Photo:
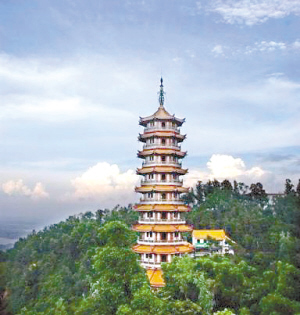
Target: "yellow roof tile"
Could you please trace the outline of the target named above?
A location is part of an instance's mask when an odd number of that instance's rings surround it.
[[[153,204],[155,205],[149,204],[144,205],[142,204],[138,204],[134,206],[137,211],[176,211],[183,212],[190,211],[190,207],[186,205],[177,205],[169,204],[171,205],[166,204],[160,205],[162,204]]]
[[[146,156],[154,154],[176,155],[182,157],[184,157],[186,154],[186,152],[179,151],[181,150],[179,149],[146,149],[142,151],[137,152],[139,156]]]
[[[154,287],[161,287],[165,286],[165,283],[163,277],[163,273],[161,269],[147,269],[147,275],[151,286]]]
[[[192,235],[194,237],[197,239],[203,239],[212,238],[218,240],[223,240],[227,238],[227,237],[224,230],[222,229],[215,230],[211,230],[207,229],[208,230],[193,230]]]
[[[152,246],[151,248],[151,246],[143,245],[135,245],[133,248],[134,251],[142,253],[151,253]]]
[[[165,109],[164,106],[159,106],[158,110],[152,115],[147,117],[140,117],[140,124],[145,125],[147,122],[155,119],[168,120],[176,121],[179,126],[184,122],[184,119],[180,119],[175,117],[174,115],[170,115]]]
[[[145,174],[154,172],[171,173],[187,174],[187,169],[177,168],[179,167],[165,166],[156,166],[152,167],[143,167],[139,169],[137,169],[137,173],[140,174]]]
[[[194,248],[191,244],[187,243],[188,244],[180,245],[135,245],[133,248],[134,251],[138,253],[144,253],[163,254],[168,254],[187,253],[192,252]]]
[[[134,189],[138,192],[149,192],[153,191],[162,192],[175,192],[186,193],[190,190],[188,188],[180,186],[170,185],[147,185],[149,186],[144,185],[146,186],[137,187]]]
[[[178,138],[182,140],[185,139],[186,135],[182,135],[177,131],[169,131],[158,130],[154,131],[146,132],[144,134],[140,134],[140,138],[143,139],[155,136],[162,137],[174,137]]]

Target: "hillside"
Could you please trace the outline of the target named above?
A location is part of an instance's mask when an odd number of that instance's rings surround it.
[[[195,189],[185,196],[185,201],[191,205],[192,210],[185,218],[196,228],[224,228],[233,240],[237,242],[236,255],[223,257],[217,256],[197,258],[185,257],[163,265],[166,287],[156,292],[151,290],[146,276],[131,248],[136,240],[136,234],[129,227],[137,218],[137,213],[130,208],[117,207],[112,210],[100,210],[70,217],[65,221],[47,227],[42,231],[32,233],[27,237],[18,241],[12,249],[0,254],[0,292],[8,294],[6,311],[12,314],[32,315],[61,314],[131,314],[135,315],[150,314],[268,314],[296,314],[300,312],[300,253],[299,229],[300,197],[299,191],[286,183],[286,194],[275,198],[270,203],[261,184],[247,187],[243,184],[216,181],[203,184],[199,182]]]

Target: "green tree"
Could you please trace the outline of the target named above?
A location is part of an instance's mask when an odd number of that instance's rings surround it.
[[[209,282],[205,278],[203,273],[196,269],[197,265],[195,260],[190,257],[186,256],[182,258],[175,257],[171,263],[161,265],[164,273],[164,278],[166,282],[166,286],[162,289],[163,295],[173,300],[178,301],[176,305],[182,308],[198,310],[196,314],[210,314],[212,309],[213,297],[209,287]]]
[[[136,234],[127,227],[124,223],[116,221],[107,223],[99,230],[99,234],[104,244],[104,247],[98,248],[93,258],[93,263],[92,268],[95,274],[95,277],[92,282],[89,294],[81,303],[80,307],[77,309],[76,314],[115,314],[121,305],[129,305],[135,292],[142,287],[143,284],[147,282],[144,270],[140,266],[137,260],[137,255],[132,251],[131,247],[136,238]]]
[[[130,305],[126,304],[121,305],[118,309],[117,315],[162,315],[168,314],[168,303],[163,299],[158,296],[157,292],[151,290],[148,283],[144,283],[142,287],[138,290],[134,292]]]
[[[261,315],[291,315],[298,314],[300,311],[300,303],[298,302],[292,301],[285,297],[277,293],[271,293],[264,297],[263,297],[261,301],[260,300]]]
[[[249,194],[253,199],[257,199],[261,201],[261,202],[265,201],[266,203],[267,199],[267,195],[264,189],[263,190],[263,186],[259,181],[258,183],[250,185],[250,194]]]

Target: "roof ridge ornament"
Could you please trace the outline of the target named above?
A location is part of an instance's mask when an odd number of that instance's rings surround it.
[[[161,82],[160,86],[159,97],[159,101],[160,107],[163,107],[164,105],[164,95],[165,93],[163,89],[163,78],[161,77],[160,83]]]

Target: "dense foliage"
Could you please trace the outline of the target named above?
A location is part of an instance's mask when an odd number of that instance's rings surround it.
[[[220,183],[215,179],[203,185],[200,181],[193,190],[188,194],[184,196],[186,202],[190,204],[193,209],[186,218],[189,223],[194,225],[194,229],[213,228],[222,228],[239,244],[238,253],[249,260],[254,259],[258,256],[263,256],[265,264],[275,260],[283,260],[291,263],[299,268],[300,262],[300,180],[295,191],[290,180],[286,180],[286,185],[285,194],[273,196],[269,199],[261,183],[253,184],[249,187],[241,183],[234,182],[233,186],[227,179]]]
[[[219,182],[215,180],[204,184],[200,182],[183,198],[193,209],[185,218],[196,228],[224,228],[231,238],[237,242],[234,256],[207,256],[196,259],[191,257],[175,258],[171,264],[163,264],[166,287],[158,291],[151,290],[145,272],[139,265],[136,254],[130,249],[138,237],[129,227],[137,218],[137,214],[130,207],[122,208],[118,206],[112,210],[97,210],[95,214],[90,212],[77,216],[69,217],[66,221],[50,226],[39,232],[33,232],[25,239],[20,239],[10,251],[0,253],[0,302],[2,296],[8,294],[6,310],[12,314],[32,315],[69,314],[83,315],[96,314],[138,315],[187,314],[242,314],[266,314],[300,314],[300,182],[295,189],[291,181],[287,180],[285,194],[268,199],[262,185],[258,183],[248,187],[241,183]]]

